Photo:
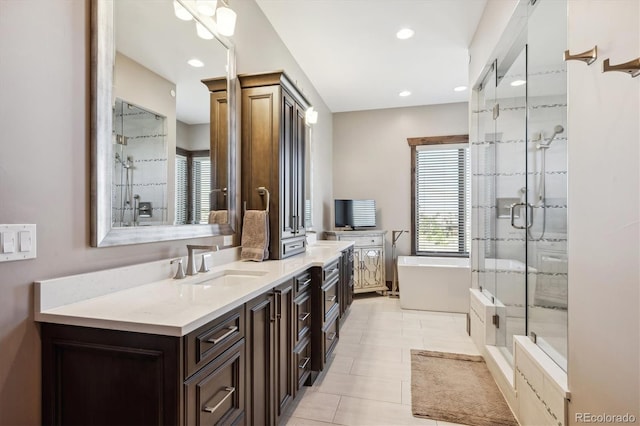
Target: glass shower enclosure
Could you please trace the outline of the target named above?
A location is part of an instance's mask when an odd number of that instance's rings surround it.
[[[533,5],[527,3],[526,18],[514,42],[498,54],[475,89],[472,110],[473,223],[472,268],[475,283],[496,306],[496,344],[512,363],[513,335],[528,335],[560,366],[566,370],[567,346],[567,188],[566,69],[562,54],[566,48],[566,0],[539,0]]]

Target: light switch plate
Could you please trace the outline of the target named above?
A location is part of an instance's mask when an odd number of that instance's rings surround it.
[[[36,258],[36,224],[0,224],[0,262],[23,260]]]

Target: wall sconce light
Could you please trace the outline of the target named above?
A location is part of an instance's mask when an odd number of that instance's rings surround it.
[[[212,17],[216,13],[217,0],[196,0],[196,7],[199,12],[204,15]]]
[[[229,37],[234,34],[237,15],[228,5],[225,0],[195,0],[173,0],[174,14],[181,20],[188,21],[194,18],[192,12],[200,14],[200,18],[196,20],[196,29],[198,36],[204,39],[213,39],[214,35],[213,32],[200,22],[204,18],[205,22],[209,17],[214,18],[215,26],[215,31],[221,35]]]
[[[216,20],[220,34],[227,36],[232,36],[234,33],[237,15],[223,0],[221,0],[222,5],[217,8],[216,15]]]
[[[176,0],[173,1],[174,12],[175,16],[179,19],[186,21],[190,21],[193,18],[190,12],[181,4]]]
[[[209,40],[214,38],[214,35],[203,25],[199,22],[196,22],[196,28],[197,34],[200,38],[204,39]]]
[[[309,124],[313,124],[317,123],[318,117],[318,112],[314,110],[314,107],[310,107],[306,110],[305,115],[305,119],[308,125]]]

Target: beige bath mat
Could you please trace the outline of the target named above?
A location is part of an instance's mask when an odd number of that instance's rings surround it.
[[[491,375],[482,357],[478,356],[430,351],[411,350],[411,379],[412,411],[414,416],[476,426],[509,426],[518,424]]]

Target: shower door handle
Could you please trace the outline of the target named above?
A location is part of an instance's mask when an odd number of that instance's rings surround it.
[[[510,209],[510,222],[512,227],[516,229],[527,229],[527,226],[523,226],[517,225],[515,223],[515,211],[516,207],[521,206],[526,206],[527,204],[528,203],[521,202],[519,203],[515,203],[511,204]]]

